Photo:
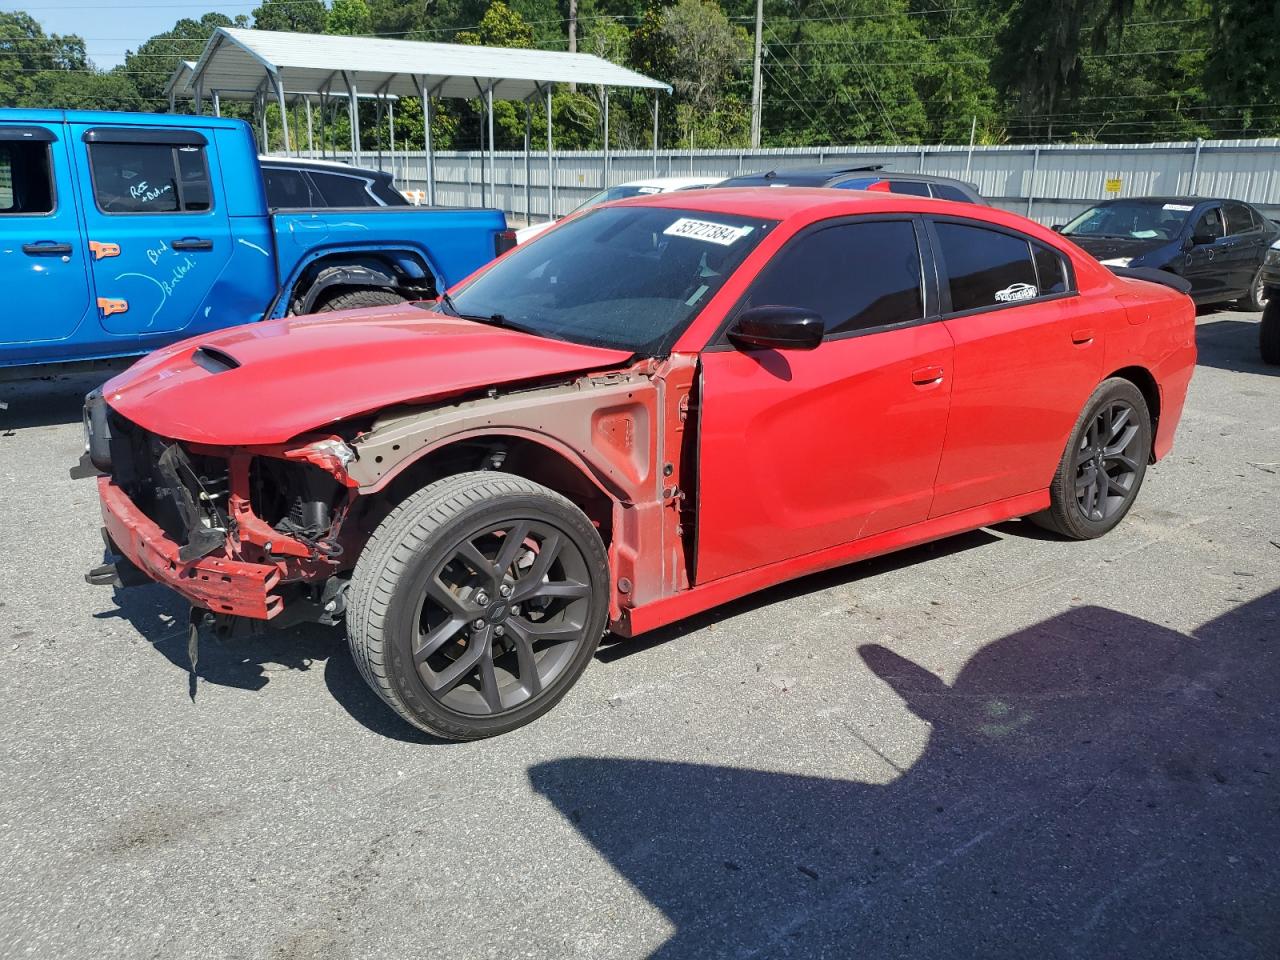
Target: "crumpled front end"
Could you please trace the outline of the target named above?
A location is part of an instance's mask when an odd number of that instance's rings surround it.
[[[352,452],[338,436],[313,436],[288,444],[251,448],[219,448],[171,440],[149,432],[119,415],[95,393],[86,404],[87,441],[94,467],[106,474],[98,479],[107,548],[118,556],[90,576],[93,581],[125,585],[145,578],[167,585],[197,607],[219,614],[262,620],[276,619],[288,605],[314,607],[312,620],[340,616],[341,595],[325,589],[329,581],[349,566],[342,528],[355,486],[345,472]]]

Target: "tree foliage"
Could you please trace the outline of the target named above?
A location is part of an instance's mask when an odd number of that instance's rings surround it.
[[[1274,0],[1053,0],[764,0],[764,145],[953,142],[1022,142],[1047,140],[1124,141],[1280,134],[1280,5]],[[262,0],[250,19],[213,13],[184,19],[130,51],[121,66],[105,73],[92,66],[81,37],[45,34],[36,19],[24,12],[0,12],[0,104],[162,110],[164,85],[182,59],[195,59],[218,26],[388,37],[552,50],[567,49],[570,0]],[[576,0],[578,48],[672,84],[674,95],[658,97],[661,140],[667,146],[742,146],[748,137],[755,0]],[[557,149],[598,148],[603,140],[605,90],[582,84],[555,91],[552,104]],[[608,90],[610,146],[643,148],[651,136],[653,100],[648,91]],[[471,101],[443,101],[433,116],[433,141],[442,148],[479,148],[488,134],[479,96]],[[524,142],[526,105],[499,100],[495,108],[496,147],[515,148]],[[396,140],[422,143],[422,104],[414,97],[396,105]],[[361,124],[369,143],[389,136],[389,119],[368,102],[361,107]],[[346,135],[344,114],[328,136],[340,144]],[[543,108],[533,103],[538,130]],[[229,113],[248,109],[227,103]]]

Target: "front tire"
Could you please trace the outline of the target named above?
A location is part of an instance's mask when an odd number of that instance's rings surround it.
[[[1062,458],[1050,486],[1051,508],[1030,518],[1039,525],[1076,540],[1099,538],[1117,525],[1129,511],[1141,486],[1152,447],[1151,416],[1142,392],[1131,382],[1117,377],[1104,381],[1093,393],[1071,433]]]
[[[1260,330],[1260,351],[1263,362],[1272,365],[1280,365],[1280,297],[1271,299],[1263,313]]]
[[[362,676],[386,703],[412,725],[446,739],[471,740],[503,733],[529,723],[553,707],[577,680],[592,657],[607,623],[609,578],[607,556],[597,530],[574,504],[551,490],[518,476],[486,472],[453,475],[416,492],[391,512],[376,529],[354,570],[347,619],[350,648]]]

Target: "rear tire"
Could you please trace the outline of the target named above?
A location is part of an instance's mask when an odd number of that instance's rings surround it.
[[[1267,288],[1263,280],[1262,270],[1260,269],[1252,280],[1248,294],[1237,301],[1238,308],[1244,311],[1253,312],[1263,312],[1268,304]]]
[[[527,724],[552,708],[575,683],[591,659],[607,624],[609,579],[607,555],[596,528],[575,505],[557,493],[519,476],[475,471],[442,479],[410,496],[380,523],[359,559],[353,574],[347,623],[351,652],[362,675],[378,696],[410,724],[444,739],[468,740],[497,735]]]
[[[1262,316],[1260,332],[1260,351],[1263,362],[1272,365],[1280,365],[1280,297],[1270,299]]]
[[[1117,377],[1104,381],[1091,395],[1071,434],[1050,486],[1050,509],[1029,518],[1038,525],[1073,539],[1085,540],[1100,537],[1116,526],[1128,514],[1141,486],[1152,447],[1151,417],[1143,393],[1131,382]]]
[[[314,306],[313,312],[320,313],[398,304],[405,302],[405,298],[390,290],[373,288],[365,288],[338,292],[322,300]]]

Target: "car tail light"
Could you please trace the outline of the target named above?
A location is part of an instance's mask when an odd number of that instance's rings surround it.
[[[517,240],[515,230],[507,229],[497,233],[495,236],[495,256],[500,256],[517,245]]]

